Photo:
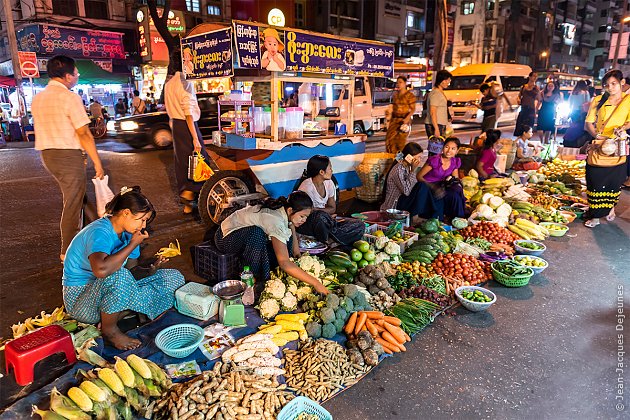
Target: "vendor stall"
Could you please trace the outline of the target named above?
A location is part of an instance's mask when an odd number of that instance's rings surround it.
[[[363,161],[366,135],[350,133],[354,125],[352,107],[355,75],[389,76],[393,74],[393,47],[378,42],[336,37],[288,28],[276,28],[253,22],[234,21],[232,27],[217,29],[216,25],[200,25],[182,40],[183,68],[187,78],[194,80],[232,76],[234,89],[219,99],[219,129],[213,136],[214,143],[207,148],[217,170],[206,182],[200,194],[199,207],[202,218],[209,224],[220,223],[224,210],[237,201],[244,201],[265,194],[274,197],[285,196],[294,190],[309,158],[316,154],[330,156],[339,189],[349,189],[362,185],[354,169]],[[326,98],[323,103],[336,106],[320,107],[320,97]],[[340,107],[350,110],[341,118]]]

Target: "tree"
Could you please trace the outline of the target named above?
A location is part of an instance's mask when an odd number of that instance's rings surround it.
[[[160,35],[164,40],[169,53],[169,64],[167,72],[167,77],[175,74],[176,70],[172,65],[181,61],[181,48],[179,35],[173,35],[168,31],[167,23],[168,15],[171,9],[171,0],[164,0],[164,6],[160,17],[158,13],[157,4],[157,0],[147,0],[147,7],[148,5],[150,15],[157,30]]]

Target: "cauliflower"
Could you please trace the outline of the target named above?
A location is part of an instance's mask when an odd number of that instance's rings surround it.
[[[385,236],[381,236],[376,238],[375,247],[377,250],[382,250],[387,244],[389,242],[389,238]]]
[[[400,253],[400,247],[397,243],[393,241],[389,241],[385,247],[384,249],[385,253],[389,254],[390,256],[393,255],[399,255]]]
[[[298,300],[299,301],[306,299],[308,295],[312,292],[312,290],[310,286],[303,286],[298,288],[294,294]]]
[[[287,284],[287,291],[294,295],[297,293],[298,287],[295,281],[288,281]]]
[[[259,309],[261,317],[266,319],[270,319],[276,316],[280,310],[280,308],[277,301],[273,299],[266,299],[259,303],[258,309]]]
[[[278,279],[274,279],[266,282],[266,286],[264,292],[270,296],[276,299],[282,299],[284,296],[286,291],[286,287],[282,281]]]
[[[289,292],[287,292],[280,302],[283,310],[286,311],[295,311],[297,308],[297,300],[295,296]]]
[[[378,254],[377,252],[374,262],[375,264],[379,264],[383,262],[384,261],[389,261],[390,259],[390,255],[384,252],[379,252]]]
[[[297,260],[297,265],[303,270],[310,273],[315,277],[319,279],[321,274],[325,271],[326,268],[323,262],[316,257],[306,254],[302,256]]]

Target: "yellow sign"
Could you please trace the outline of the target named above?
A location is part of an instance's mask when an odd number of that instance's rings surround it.
[[[274,8],[269,11],[268,18],[268,22],[270,25],[284,27],[286,22],[285,17],[283,13],[280,9],[276,8]]]

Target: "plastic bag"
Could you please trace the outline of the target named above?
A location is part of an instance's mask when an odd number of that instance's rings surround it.
[[[196,152],[197,156],[197,161],[196,166],[194,172],[193,181],[198,182],[202,182],[208,180],[214,173],[207,163],[205,161],[204,157],[198,152]]]
[[[114,196],[114,194],[108,185],[108,175],[104,175],[103,179],[93,178],[92,181],[95,187],[97,211],[99,217],[103,217],[106,213],[105,208],[107,203],[111,201]]]

